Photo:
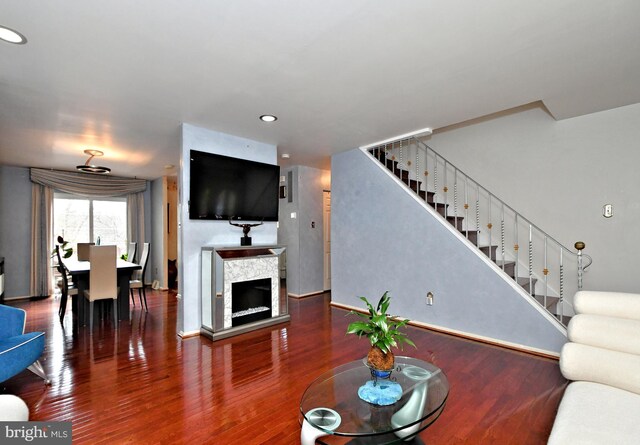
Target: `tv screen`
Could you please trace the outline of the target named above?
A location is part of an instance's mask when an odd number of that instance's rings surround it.
[[[189,218],[211,220],[278,221],[278,191],[280,170],[278,166],[192,150],[190,150],[190,187]]]

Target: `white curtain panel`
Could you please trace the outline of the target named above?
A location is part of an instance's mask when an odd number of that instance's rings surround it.
[[[34,183],[32,186],[32,207],[31,230],[32,234],[31,255],[30,296],[43,296],[50,295],[53,291],[51,283],[50,250],[52,243],[52,232],[53,228],[52,221],[53,197],[53,190],[49,187]]]

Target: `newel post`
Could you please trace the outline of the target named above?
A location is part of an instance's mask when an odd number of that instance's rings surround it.
[[[574,244],[574,246],[577,250],[577,256],[578,278],[578,290],[581,290],[583,285],[583,271],[584,273],[583,263],[582,250],[586,247],[585,242],[579,241]]]

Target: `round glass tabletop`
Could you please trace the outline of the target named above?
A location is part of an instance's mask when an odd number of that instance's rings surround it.
[[[376,436],[376,443],[394,443],[412,437],[435,421],[443,410],[449,393],[449,383],[443,372],[435,365],[415,358],[396,356],[394,369],[389,380],[400,385],[403,393],[397,402],[384,406],[376,405],[362,400],[358,395],[359,388],[373,379],[371,371],[362,360],[353,361],[326,372],[313,381],[303,394],[300,405],[300,421],[303,426],[311,426],[325,435],[352,436]],[[378,379],[378,384],[383,384],[387,380]]]

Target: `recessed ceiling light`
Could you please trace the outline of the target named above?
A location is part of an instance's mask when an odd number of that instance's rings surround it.
[[[277,120],[277,117],[273,115],[261,115],[259,119],[265,122],[273,122]]]
[[[0,25],[0,39],[10,43],[19,44],[25,44],[27,41],[26,37],[16,31],[13,30],[4,26]]]
[[[284,154],[281,154],[281,158],[285,159],[289,159],[290,158],[290,154],[286,153],[282,153]]]

